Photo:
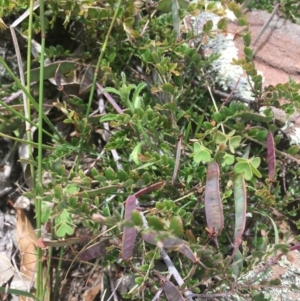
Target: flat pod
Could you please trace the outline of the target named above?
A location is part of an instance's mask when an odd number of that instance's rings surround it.
[[[223,206],[220,195],[219,184],[219,167],[217,163],[213,162],[208,165],[207,172],[206,184],[205,189],[205,212],[208,229],[213,236],[217,236],[222,230],[224,226]]]

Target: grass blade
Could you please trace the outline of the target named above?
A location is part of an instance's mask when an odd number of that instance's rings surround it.
[[[172,301],[174,300],[179,301],[183,301],[185,300],[180,292],[174,284],[168,280],[165,280],[164,285],[163,283],[163,288],[165,295],[167,301]]]

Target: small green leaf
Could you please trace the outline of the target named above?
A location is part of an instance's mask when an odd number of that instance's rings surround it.
[[[248,164],[248,168],[244,171],[244,176],[246,180],[251,180],[253,176],[253,173],[251,168]]]
[[[175,88],[172,84],[168,83],[165,83],[162,85],[162,89],[163,91],[168,93],[172,95],[174,94]]]
[[[140,95],[142,91],[147,85],[146,83],[140,83],[137,87],[133,95],[132,100],[134,108],[136,109],[141,107],[141,95]]]
[[[259,178],[263,177],[262,176],[260,172],[253,166],[254,165],[250,163],[251,169],[254,175],[258,177]]]
[[[138,286],[139,285],[143,284],[144,280],[144,278],[142,277],[137,277],[136,279],[135,277],[135,282]]]
[[[238,162],[239,163],[235,164],[234,170],[235,172],[240,174],[240,173],[244,172],[245,168],[246,170],[249,165],[248,161],[240,158],[238,157],[236,158]]]
[[[240,17],[238,20],[238,25],[241,26],[247,26],[248,24],[248,22],[245,17]]]
[[[233,113],[229,108],[224,106],[224,107],[221,108],[220,113],[223,117],[223,119],[227,119],[226,118],[233,115]]]
[[[222,143],[226,144],[227,140],[226,134],[225,136],[222,132],[218,131],[215,134],[215,135],[214,139],[216,144],[220,144]]]
[[[251,164],[252,164],[254,168],[258,168],[259,164],[260,166],[261,160],[259,157],[256,157],[251,159]]]
[[[125,188],[128,187],[130,187],[136,182],[132,179],[128,179],[128,180],[124,182],[122,186]]]
[[[143,220],[141,215],[139,211],[135,210],[133,210],[131,214],[131,216],[132,222],[133,222],[135,226],[139,226],[139,227],[143,226]]]
[[[233,1],[232,1],[228,4],[228,8],[235,14],[236,18],[239,18],[243,16],[243,15],[240,5],[239,5]]]
[[[62,199],[63,192],[62,191],[62,187],[59,185],[58,185],[54,187],[54,195],[57,200],[61,201]]]
[[[141,148],[144,143],[142,142],[141,142],[137,144],[133,149],[130,155],[130,157],[135,163],[137,166],[140,162],[139,157],[139,155],[141,152]]]
[[[233,164],[235,159],[235,157],[233,155],[229,154],[226,153],[223,158],[224,162],[224,164],[229,166]]]
[[[128,179],[128,173],[122,169],[117,172],[117,176],[120,181],[124,181]]]
[[[211,130],[213,127],[213,125],[209,122],[205,121],[204,123],[203,121],[203,127],[205,131]]]
[[[119,115],[118,114],[114,114],[108,113],[110,114],[107,114],[104,116],[100,118],[99,122],[102,123],[110,121],[114,121],[118,119]]]
[[[232,153],[236,152],[234,150],[238,147],[240,146],[241,140],[242,139],[241,136],[236,136],[231,138],[230,137],[229,144],[229,148]]]
[[[112,93],[120,96],[120,92],[116,89],[112,87],[105,87],[104,92]],[[110,115],[109,113],[108,115]]]
[[[250,60],[252,59],[253,55],[253,50],[252,50],[248,47],[244,47],[244,53],[246,57]]]
[[[142,272],[147,272],[149,268],[149,264],[145,264],[141,266],[140,265],[139,270]]]
[[[299,150],[300,149],[298,145],[294,145],[292,146],[287,150],[288,154],[293,155],[294,155],[298,154]]]
[[[175,236],[181,236],[183,232],[183,225],[182,220],[179,216],[175,216],[171,218],[170,222],[170,226],[169,226]]]
[[[148,220],[149,227],[151,227],[155,230],[163,230],[165,225],[162,219],[158,217],[154,216],[150,216],[149,215]]]
[[[209,152],[205,149],[198,151],[194,156],[194,160],[196,163],[200,163],[201,161],[204,162],[210,162],[211,160],[211,156]]]
[[[210,150],[206,148],[202,145],[197,142],[195,142],[193,146],[194,150],[194,153],[190,155],[193,157],[194,157],[194,161],[197,163],[200,163],[201,161],[206,162],[210,162],[211,160]]]
[[[98,175],[94,177],[95,180],[101,183],[102,182],[103,182],[107,181],[106,177],[102,175]]]
[[[74,184],[70,184],[66,186],[65,191],[65,192],[69,194],[74,194],[72,193],[78,192],[80,191],[80,187]]]
[[[71,226],[66,223],[61,223],[57,230],[56,231],[56,235],[59,237],[65,237],[67,235],[72,235],[74,234],[74,230]]]
[[[251,180],[253,176],[252,170],[249,163],[246,161],[241,161],[237,163],[236,164],[234,167],[234,171],[239,174],[243,172],[246,180]]]
[[[213,27],[213,24],[212,20],[210,20],[206,22],[203,26],[203,32],[206,33],[210,33]]]
[[[202,148],[202,145],[200,143],[196,142],[195,142],[193,146],[194,152],[196,152]]]
[[[68,209],[64,209],[58,217],[60,220],[61,221],[66,222],[64,221],[68,222],[71,222],[72,220],[70,214],[67,210]]]
[[[255,138],[260,141],[264,141],[265,142],[267,140],[268,132],[263,130],[262,131],[258,131],[255,135]]]
[[[99,172],[98,171],[94,166],[91,170],[91,175],[94,179],[95,176],[99,175]]]
[[[111,168],[107,168],[109,169],[106,169],[104,173],[106,178],[109,180],[115,180],[117,176],[116,172]]]
[[[220,19],[217,26],[218,26],[218,29],[223,30],[225,30],[227,26],[228,22],[226,18],[221,18],[223,19]]]
[[[243,37],[244,43],[246,47],[249,47],[251,43],[251,36],[249,32],[247,32]]]
[[[221,113],[217,112],[216,112],[212,114],[212,118],[218,123],[222,122],[224,119]]]

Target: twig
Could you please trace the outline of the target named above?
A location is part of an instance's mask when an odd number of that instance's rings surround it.
[[[123,110],[120,107],[110,94],[104,91],[104,88],[97,82],[96,84],[101,93],[103,93],[103,94],[107,99],[110,103],[115,109],[119,114],[124,114]]]
[[[17,98],[21,95],[22,95],[23,91],[22,90],[18,90],[20,91],[14,92],[9,96],[5,97],[3,97],[3,101],[6,103],[10,103],[11,102]],[[32,82],[31,81],[30,86],[36,85],[35,84],[38,82]]]
[[[259,33],[257,37],[253,43],[252,45],[255,46],[258,41],[269,25],[273,18],[279,8],[281,4],[279,3],[278,3],[273,10],[273,11],[270,17],[265,23]],[[256,48],[253,53],[253,57],[255,55],[256,51],[259,48]]]

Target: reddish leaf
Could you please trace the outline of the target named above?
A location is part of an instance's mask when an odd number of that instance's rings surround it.
[[[224,226],[223,206],[220,195],[219,186],[219,168],[218,163],[214,162],[210,163],[207,169],[207,174],[205,192],[205,212],[208,229],[212,236],[214,238],[220,234]]]
[[[103,256],[106,254],[106,248],[109,247],[109,243],[108,238],[97,243],[86,249],[79,255],[79,259],[84,261],[88,261],[98,257]]]
[[[103,94],[114,108],[119,114],[124,114],[123,110],[120,107],[114,99],[109,93],[105,92],[103,87],[97,82],[96,84],[98,89],[99,89],[102,94],[103,92]]]
[[[178,251],[185,256],[194,263],[198,263],[198,259],[196,256],[191,250],[184,240],[175,237],[166,232],[148,231],[142,233],[142,238],[147,242],[153,245],[156,245],[162,248],[177,250]]]
[[[166,298],[166,300],[171,301],[183,301],[185,300],[180,292],[173,283],[168,280],[165,280],[163,284],[163,288]]]
[[[267,138],[267,153],[268,167],[268,171],[269,179],[274,182],[276,170],[276,164],[275,147],[273,135],[271,132],[269,132]]]
[[[177,247],[176,248],[178,251],[194,263],[198,263],[199,261],[199,260],[195,254],[195,252],[194,254],[188,245],[187,247],[187,245],[183,243]]]
[[[133,227],[129,227],[125,226],[123,231],[122,248],[121,255],[123,259],[129,259],[132,255],[133,250],[135,243],[137,232],[135,228]],[[125,205],[125,221],[130,221],[132,212],[136,209],[136,203],[137,199],[134,195],[130,195],[127,199]]]
[[[190,243],[196,243],[197,241],[194,234],[193,234],[192,230],[189,229],[185,231],[185,234],[187,238]]]
[[[138,198],[152,191],[161,187],[165,182],[163,181],[156,183],[144,188],[140,190],[136,193],[133,195],[137,198]]]
[[[147,242],[153,245],[161,245],[161,247],[166,248],[172,248],[180,245],[181,243],[182,245],[182,240],[173,236],[172,237],[169,233],[161,231],[160,232],[154,231],[148,231],[142,233],[142,238]]]

